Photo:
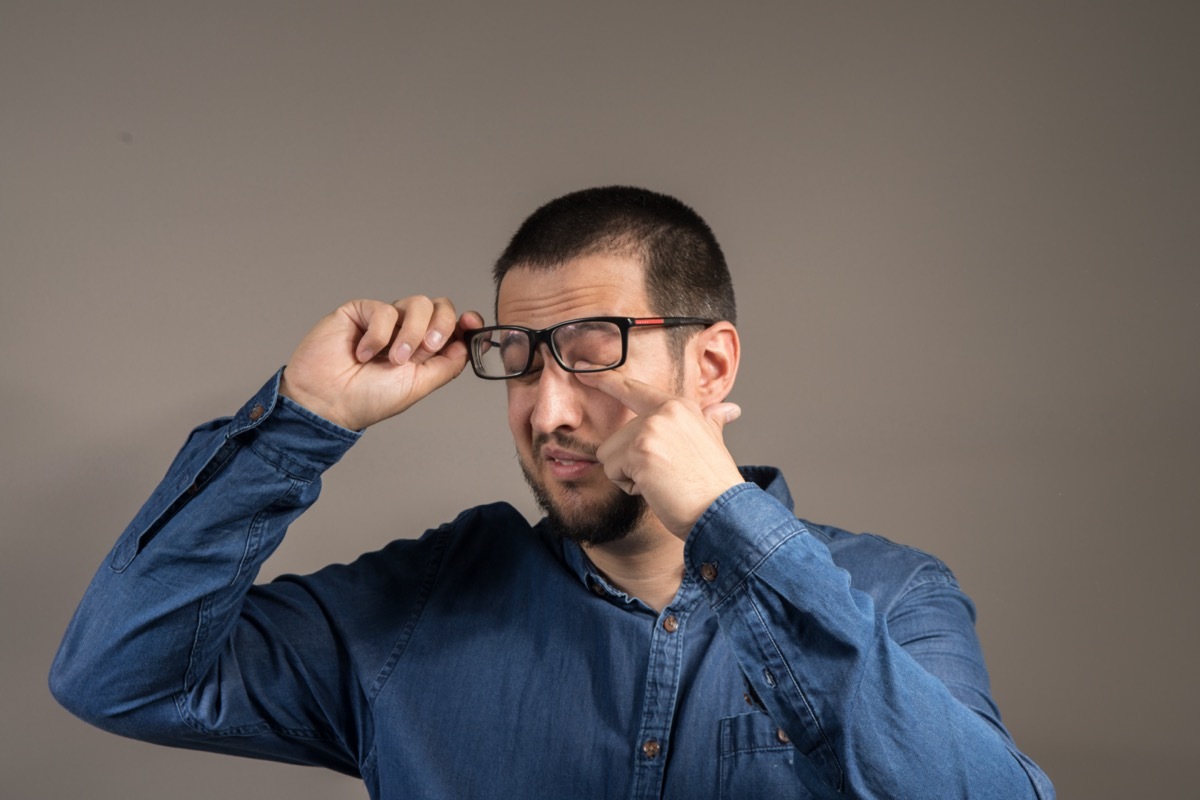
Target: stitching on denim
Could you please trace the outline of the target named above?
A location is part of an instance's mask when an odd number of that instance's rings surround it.
[[[799,752],[793,743],[781,743],[777,741],[763,744],[753,744],[741,747],[734,747],[732,731],[734,725],[733,721],[745,716],[755,717],[769,721],[773,726],[778,727],[771,717],[761,710],[757,710],[747,715],[736,715],[722,718],[718,721],[722,729],[719,735],[718,755],[722,759],[746,753],[750,753],[784,751]],[[730,732],[727,737],[725,729],[727,723]]]
[[[229,433],[233,438],[246,438],[248,448],[269,464],[283,471],[292,477],[311,482],[317,478],[311,466],[264,441],[258,428],[268,417],[263,417],[259,422],[247,428]],[[361,438],[361,434],[347,431],[324,419],[293,402],[287,407],[288,413],[295,413],[304,418],[310,424],[318,426],[323,434],[336,438],[345,447],[350,447]],[[310,456],[325,468],[332,466],[341,456],[331,460],[327,457],[310,454]]]
[[[819,736],[820,741],[828,751],[837,771],[836,782],[830,783],[840,790],[845,781],[845,771],[832,744],[824,730],[798,678],[791,668],[770,631],[770,627],[766,622],[760,609],[748,592],[746,592],[746,602],[753,611],[765,638],[770,642],[779,663],[783,665],[785,672],[799,696]],[[764,661],[769,655],[763,651]],[[817,749],[813,747],[805,756]]]
[[[881,544],[894,549],[902,550],[919,557],[929,566],[933,567],[946,578],[952,581],[956,580],[950,567],[935,556],[916,547],[902,543],[893,541],[883,536],[873,533],[865,532],[860,535],[871,539]],[[924,580],[934,580],[934,578],[927,578]]]
[[[126,548],[120,547],[114,549],[113,559],[109,561],[109,566],[112,571],[118,573],[124,572],[166,525],[170,523],[179,512],[194,499],[195,493],[187,492],[190,487],[202,488],[231,460],[237,449],[236,443],[225,441],[210,456],[190,483],[178,486],[173,490],[174,498],[140,533],[132,529],[125,535],[134,539],[132,544],[133,554],[122,564],[118,565],[114,563],[117,554]]]
[[[744,575],[722,596],[713,604],[714,611],[720,608],[732,597],[734,593],[742,588],[757,571],[759,567],[769,559],[777,550],[797,536],[804,535],[807,531],[799,520],[793,520],[802,527],[782,538],[747,569]],[[789,522],[783,522],[774,528],[770,529],[768,535],[774,535],[777,531],[789,527]]]
[[[722,759],[743,754],[758,753],[766,753],[786,751],[798,752],[791,744],[777,744],[775,745],[758,745],[734,749],[720,753]]]
[[[182,721],[190,728],[206,736],[226,737],[249,736],[265,733],[272,733],[293,738],[322,741],[344,744],[338,737],[307,728],[291,728],[274,725],[267,722],[216,729],[207,727],[187,711],[187,693],[177,693],[174,698],[177,711]]]
[[[695,527],[702,527],[707,524],[709,519],[719,513],[720,509],[732,502],[734,499],[744,493],[758,488],[757,486],[747,483],[742,483],[732,487],[716,499],[712,505],[705,511],[697,521]]]
[[[361,431],[355,431],[347,429],[313,412],[301,404],[283,395],[278,395],[276,406],[282,406],[289,413],[299,416],[309,423],[321,429],[323,433],[336,437],[347,443],[352,444],[358,441],[362,435]],[[271,414],[275,413],[275,407],[271,407]],[[266,422],[266,416],[259,421]]]
[[[254,453],[266,463],[282,471],[290,478],[311,482],[317,479],[318,475],[314,475],[311,466],[307,466],[283,452],[263,442],[261,437],[255,435],[247,444],[247,449]],[[332,466],[319,459],[323,466]]]
[[[1049,800],[1055,797],[1053,786],[1049,784],[1048,776],[1040,773],[1032,762],[1023,754],[1006,744],[1006,748],[1018,763],[1034,790],[1036,797],[1040,800]],[[1044,790],[1049,789],[1048,793]]]
[[[739,797],[727,791],[727,786],[737,773],[734,766],[742,755],[762,754],[780,756],[789,753],[788,763],[793,761],[796,750],[791,744],[780,744],[734,748],[732,741],[732,720],[737,717],[730,717],[719,720],[718,761],[718,794],[721,799]]]
[[[370,750],[358,765],[361,779],[368,789],[369,794],[373,797],[378,793],[374,789],[378,781],[378,767],[375,749],[373,745]]]
[[[393,646],[391,653],[376,677],[368,694],[368,700],[372,706],[395,668],[408,644],[413,638],[441,570],[446,549],[449,542],[451,526],[443,526],[435,531],[436,536],[428,562],[426,576],[421,586],[411,614]]]
[[[191,691],[198,681],[197,668],[197,659],[208,637],[208,630],[211,619],[211,607],[217,592],[212,592],[200,599],[197,624],[184,678],[184,692]],[[243,571],[246,559],[252,550],[248,540],[255,538],[255,531],[260,530],[264,519],[272,512],[279,508],[284,500],[293,493],[299,484],[295,481],[290,481],[286,490],[273,501],[254,515],[246,529],[247,542],[243,551],[243,557],[226,587],[232,586]]]
[[[292,478],[287,490],[266,508],[256,514],[247,530],[247,536],[242,558],[234,575],[228,585],[232,586],[243,573],[259,551],[267,512],[275,510],[282,510],[294,507],[294,498],[307,483]]]
[[[198,652],[206,639],[210,617],[209,608],[212,601],[212,595],[207,595],[200,600],[197,612],[197,622],[191,649],[188,658],[188,663],[184,676],[183,692],[190,692],[194,687],[198,679],[195,675],[195,664]]]
[[[887,610],[889,614],[908,599],[918,589],[934,584],[951,588],[961,593],[962,589],[956,578],[943,563],[937,562],[940,566],[935,574],[913,578],[908,581],[901,592],[897,594]]]
[[[420,589],[411,615],[393,646],[392,651],[377,675],[367,695],[368,703],[373,711],[376,700],[391,676],[403,653],[414,634],[440,572],[444,556],[449,541],[450,527],[444,526],[436,530],[436,536],[429,559],[427,576]],[[372,737],[371,745],[362,759],[362,763],[374,763],[377,751],[376,744]]]

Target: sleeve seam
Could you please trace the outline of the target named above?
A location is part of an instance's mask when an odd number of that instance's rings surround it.
[[[792,532],[781,538],[762,554],[728,590],[717,598],[713,605],[714,611],[722,606],[753,577],[759,568],[783,546],[797,536],[802,535],[807,531],[800,529]],[[788,527],[788,523],[783,522],[770,531],[769,536],[773,535],[781,529]]]
[[[335,735],[310,728],[290,728],[265,722],[222,728],[211,728],[203,724],[186,710],[187,692],[179,692],[174,698],[177,711],[181,719],[189,728],[205,736],[227,737],[236,736],[250,736],[266,733],[272,733],[283,736],[332,742],[341,744],[342,740]]]

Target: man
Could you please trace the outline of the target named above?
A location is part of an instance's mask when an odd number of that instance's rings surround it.
[[[312,328],[283,370],[236,414],[198,428],[95,578],[72,622],[51,672],[52,690],[72,712],[109,730],[149,741],[329,767],[362,777],[373,797],[1050,798],[1054,792],[1041,770],[1015,748],[991,700],[969,601],[941,562],[906,547],[796,520],[784,478],[773,468],[737,469],[721,438],[739,408],[727,402],[741,358],[730,279],[719,246],[701,217],[673,198],[638,189],[611,187],[564,195],[526,219],[495,267],[497,327],[441,298],[349,302]],[[251,586],[259,566],[318,492],[320,475],[370,426],[409,408],[457,376],[469,361],[478,376],[506,381],[509,422],[523,472],[548,517],[532,527],[505,503],[470,509],[446,526],[315,574]]]

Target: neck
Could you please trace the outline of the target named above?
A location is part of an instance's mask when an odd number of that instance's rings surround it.
[[[659,613],[675,598],[683,577],[683,541],[664,529],[660,531],[639,529],[618,541],[585,547],[588,556],[609,582],[629,595],[639,599]]]

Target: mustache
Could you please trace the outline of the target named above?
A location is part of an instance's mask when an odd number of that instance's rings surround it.
[[[587,442],[571,435],[557,432],[551,433],[544,433],[536,435],[533,441],[533,450],[534,454],[540,454],[544,445],[551,443],[559,447],[590,457],[594,457],[600,445]]]

